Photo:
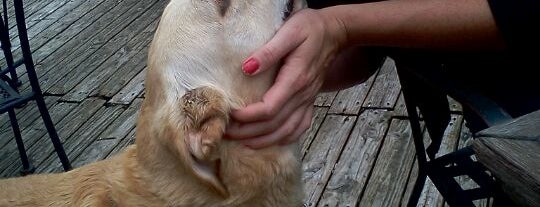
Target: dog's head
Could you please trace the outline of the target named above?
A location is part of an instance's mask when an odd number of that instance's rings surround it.
[[[291,14],[305,6],[304,0],[172,0],[164,12],[149,52],[149,64],[150,70],[148,76],[160,76],[163,81],[146,81],[147,95],[152,96],[152,91],[163,91],[168,95],[175,94],[180,96],[187,91],[198,87],[211,85],[224,91],[226,96],[235,108],[258,100],[272,83],[275,75],[275,70],[268,70],[263,74],[248,78],[242,73],[241,64],[251,53],[260,47],[272,37]],[[163,82],[162,87],[154,88],[157,82]],[[172,91],[164,91],[163,87]]]
[[[155,169],[165,168],[164,160],[156,164],[156,160],[163,159],[162,153],[169,151],[188,168],[193,170],[200,179],[208,183],[221,192],[225,191],[216,172],[219,167],[204,159],[216,160],[214,156],[205,156],[209,148],[202,147],[207,140],[201,139],[201,135],[217,133],[214,137],[221,138],[225,124],[219,120],[217,114],[206,114],[199,116],[187,116],[182,110],[183,105],[180,100],[190,104],[199,103],[190,99],[203,96],[186,93],[205,86],[210,86],[221,94],[211,97],[223,97],[223,106],[211,111],[222,111],[227,115],[229,108],[255,101],[260,98],[273,81],[275,71],[269,70],[250,79],[242,73],[241,64],[248,55],[269,40],[292,13],[305,6],[304,0],[171,0],[164,12],[150,48],[148,59],[148,71],[145,84],[146,96],[137,128],[137,141],[139,158],[147,165],[155,165]],[[193,107],[193,115],[210,108],[204,104]],[[186,117],[190,117],[195,125],[186,127]],[[211,101],[202,101],[206,103],[219,103]]]

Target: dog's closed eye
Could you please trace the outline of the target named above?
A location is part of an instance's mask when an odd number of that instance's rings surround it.
[[[225,15],[227,11],[230,6],[230,0],[215,0],[216,4],[218,5],[218,9],[220,14],[222,17],[225,16]]]
[[[286,7],[283,13],[283,20],[285,20],[291,15],[294,8],[294,0],[288,0],[287,3]]]

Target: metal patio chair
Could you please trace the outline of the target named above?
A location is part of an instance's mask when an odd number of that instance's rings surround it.
[[[447,96],[451,96],[463,105],[463,115],[471,131],[475,133],[475,129],[483,129],[512,119],[512,117],[495,102],[482,94],[461,85],[444,76],[444,68],[440,63],[427,61],[411,61],[396,59],[396,65],[411,126],[419,169],[418,177],[409,200],[408,206],[416,206],[427,177],[429,177],[435,186],[450,206],[469,207],[475,206],[473,200],[497,197],[498,205],[505,205],[509,203],[509,199],[498,190],[495,178],[489,174],[484,166],[473,158],[475,153],[472,149],[472,145],[444,155],[436,157],[442,142],[445,130],[450,120],[450,112]],[[472,189],[465,189],[457,182],[455,178],[464,175],[469,176],[480,187]],[[431,142],[425,147],[421,121],[423,121]]]
[[[28,39],[22,0],[14,0],[13,4],[20,43],[20,48],[22,52],[22,59],[15,61],[12,54],[7,11],[7,1],[3,0],[3,10],[0,16],[0,35],[1,47],[4,54],[6,65],[1,67],[0,76],[0,114],[8,112],[15,139],[17,144],[23,167],[21,174],[25,175],[34,172],[35,169],[28,159],[14,109],[32,100],[36,101],[39,111],[56,152],[63,166],[64,170],[70,170],[71,166],[62,144],[59,138],[46,106],[34,67]],[[17,88],[21,84],[17,75],[16,69],[21,66],[25,66],[26,72],[31,88],[30,92],[24,93],[20,93]]]

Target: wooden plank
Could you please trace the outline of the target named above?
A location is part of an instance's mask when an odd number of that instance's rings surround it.
[[[110,28],[118,28],[118,25],[110,26],[112,24],[118,24],[117,22],[125,19],[124,15],[126,10],[138,5],[136,0],[121,0],[117,1],[106,1],[97,8],[88,12],[83,16],[69,28],[53,37],[54,38],[43,38],[47,40],[46,44],[33,52],[33,56],[36,67],[36,72],[38,75],[42,86],[48,86],[49,82],[56,80],[74,67],[68,63],[76,64],[73,59],[84,55],[88,56],[98,49],[99,45],[92,44],[88,41],[97,41],[98,37],[105,38],[109,38],[114,35]],[[23,82],[22,88],[29,88],[28,82]],[[49,77],[50,73],[57,74],[60,76]]]
[[[25,16],[29,16],[39,10],[39,8],[43,8],[43,6],[39,7],[35,6],[37,4],[50,3],[49,1],[35,0],[30,0],[28,1],[24,1],[23,4],[24,9],[25,13]],[[7,8],[8,20],[10,20],[10,22],[15,19],[15,14],[13,1],[6,1],[7,5]]]
[[[88,99],[83,102],[66,116],[59,122],[57,124],[57,132],[59,136],[63,143],[89,119],[99,108],[103,107],[105,101],[100,99]],[[54,150],[52,145],[50,142],[49,137],[42,131],[41,136],[37,135],[28,136],[38,140],[33,144],[27,147],[27,153],[32,159],[35,166],[39,166]],[[17,175],[20,169],[21,165],[10,165],[1,175],[8,175],[12,176]],[[17,157],[15,152],[11,155]],[[58,158],[56,162],[59,162]],[[13,158],[10,160],[14,160]]]
[[[35,13],[30,16],[25,17],[28,36],[29,41],[32,46],[32,38],[36,31],[41,31],[45,27],[57,21],[53,16],[59,12],[56,11],[67,5],[73,5],[77,6],[81,3],[78,1],[60,0],[56,1],[53,1],[45,6]],[[22,51],[18,48],[20,48],[20,42],[18,37],[19,35],[17,30],[16,24],[12,24],[12,28],[10,30],[11,43],[13,51],[13,55],[14,59],[18,59],[22,58]],[[22,75],[27,72],[24,70],[17,70],[18,74]]]
[[[118,140],[123,138],[131,131],[135,128],[138,117],[138,115],[142,105],[143,99],[136,99],[119,117],[115,122],[111,125],[100,135],[98,139],[106,140],[111,140],[113,139]]]
[[[146,72],[147,68],[145,68],[141,71],[128,83],[116,94],[108,101],[108,104],[113,105],[119,104],[124,105],[128,105],[140,94],[144,91],[144,81],[146,76]]]
[[[90,38],[90,35],[99,33],[108,24],[112,22],[109,20],[105,20],[113,15],[120,15],[113,12],[122,12],[121,8],[116,7],[127,1],[119,0],[117,1],[106,1],[98,5],[92,10],[73,15],[80,17],[67,28],[61,32],[54,30],[47,30],[32,39],[33,42],[39,42],[43,43],[39,48],[35,48],[33,55],[36,63],[40,64],[46,58],[61,47],[62,48],[58,54],[64,55],[69,54],[71,50],[77,49],[77,47],[71,47],[71,45],[63,46],[72,42],[73,46],[79,45],[86,40]],[[53,57],[56,60],[62,60],[58,57]],[[130,7],[125,7],[122,9],[126,9]]]
[[[110,98],[120,91],[122,87],[129,83],[134,77],[146,67],[148,48],[153,37],[154,32],[157,27],[158,21],[158,14],[154,20],[142,33],[147,35],[141,35],[139,39],[132,40],[134,41],[140,41],[143,46],[144,47],[137,49],[141,51],[134,56],[126,64],[116,70],[113,70],[113,74],[109,76],[105,76],[101,83],[98,83],[98,87],[94,88],[90,94],[92,96],[98,96]],[[152,18],[153,16],[147,17]]]
[[[25,139],[31,141],[24,132],[30,130],[34,125],[37,126],[43,125],[42,119],[36,104],[33,101],[25,105],[23,109],[18,111],[17,119],[23,140]],[[0,143],[2,146],[15,144],[14,137],[9,118],[5,117],[7,118],[6,122],[6,128],[1,131],[0,135]],[[63,117],[60,113],[56,113],[57,108],[62,106],[56,106],[59,105],[64,105],[62,104],[57,104],[58,97],[45,97],[45,102],[49,111],[50,116],[59,119]]]
[[[79,166],[100,160],[106,158],[116,146],[132,132],[135,128],[135,124],[137,120],[142,102],[142,99],[137,99],[124,113],[102,133],[94,143],[87,148],[85,150],[77,159],[74,165]]]
[[[109,127],[124,110],[121,106],[114,106],[112,107],[103,107],[98,110],[93,116],[88,119],[87,124],[85,124],[69,137],[65,143],[64,141],[64,148],[68,157],[72,161],[72,165],[74,168],[73,162],[87,146],[91,144],[105,128]],[[58,162],[56,162],[57,158],[56,154],[52,153],[40,166],[37,166],[36,173],[49,172],[60,172],[63,170],[62,165]]]
[[[345,144],[356,119],[354,116],[349,116],[327,115],[313,143],[303,161],[303,179],[305,194],[306,195],[305,200],[307,206],[314,206],[318,201],[322,193],[331,174],[331,172]]]
[[[152,23],[142,32],[136,32],[137,36],[129,37],[133,35],[123,36],[123,40],[119,40],[121,36],[117,36],[107,44],[112,45],[119,44],[123,46],[109,58],[95,69],[90,71],[88,75],[82,74],[72,76],[69,80],[65,80],[68,86],[59,87],[55,86],[51,87],[49,91],[56,93],[60,93],[69,92],[61,99],[65,101],[70,101],[79,102],[88,96],[94,96],[107,97],[92,91],[107,91],[107,87],[118,88],[118,90],[125,85],[127,81],[132,79],[137,73],[143,69],[146,64],[147,54],[147,48],[152,38],[152,34],[148,31],[152,31],[157,24],[157,16]],[[75,86],[68,92],[69,85]],[[107,84],[106,81],[114,83],[112,84]],[[142,25],[137,23],[131,25]],[[149,19],[153,18],[151,15]]]
[[[408,206],[413,189],[416,182],[417,182],[419,170],[418,161],[419,160],[415,159],[407,180],[407,185],[405,189],[405,191],[401,200],[401,202],[400,206]],[[428,133],[424,133],[424,135],[426,134]]]
[[[57,10],[71,1],[67,0],[59,0],[57,1],[53,1],[45,5],[37,11],[30,15],[26,15],[25,19],[27,30],[32,30],[34,25],[39,23],[44,24],[49,24],[54,22],[55,20],[47,18]],[[14,48],[19,48],[20,44],[18,36],[18,30],[15,23],[14,18],[12,20],[13,24],[10,24],[10,30],[9,30],[12,46]],[[14,56],[17,57],[19,56]]]
[[[131,22],[142,13],[147,10],[149,6],[153,5],[154,2],[129,0],[125,0],[112,9],[93,24],[80,33],[78,38],[72,39],[62,46],[60,51],[65,51],[62,53],[59,52],[47,57],[47,61],[44,61],[36,65],[36,69],[40,77],[41,86],[44,91],[55,84],[70,72],[76,68],[79,70],[92,70],[89,68],[79,68],[80,64],[85,61],[89,61],[90,57],[96,58],[101,54],[101,60],[110,54],[104,51],[100,50],[107,42],[120,32]],[[100,49],[99,54],[93,54]],[[126,7],[128,11],[124,11]]]
[[[318,206],[355,206],[360,198],[363,188],[368,181],[369,174],[375,162],[377,154],[382,144],[386,132],[390,123],[390,113],[382,110],[367,110],[361,113],[343,152],[334,168],[333,173],[323,193],[322,199],[319,201]]]
[[[74,160],[73,165],[76,167],[104,159],[113,149],[122,140],[134,129],[142,101],[143,100],[138,99],[123,113],[120,116],[120,117],[99,135],[99,137],[89,146],[81,152],[79,157]]]
[[[98,67],[108,59],[129,41],[140,35],[153,35],[140,32],[148,27],[147,26],[155,20],[154,16],[158,17],[161,13],[162,8],[160,5],[165,4],[165,1],[157,1],[160,3],[148,5],[141,5],[145,9],[141,11],[136,10],[137,14],[131,14],[135,17],[127,17],[124,28],[110,39],[104,42],[99,51],[84,59],[79,59],[74,62],[80,62],[80,64],[73,66],[75,67],[55,82],[60,84],[54,84],[49,87],[44,87],[48,93],[55,94],[64,94],[68,92],[93,71],[93,69]],[[143,14],[139,14],[138,12],[144,12]]]
[[[407,120],[392,119],[389,129],[378,157],[374,168],[360,202],[358,206],[398,206],[406,187],[408,174],[410,172],[415,156],[413,141],[409,124]]]
[[[461,115],[452,114],[449,124],[444,133],[443,138],[439,152],[436,154],[436,158],[454,151],[457,147],[461,129],[463,118]],[[418,206],[444,206],[444,199],[432,182],[428,177],[425,184],[422,192],[420,196]],[[425,133],[426,137],[429,137],[428,133]]]
[[[15,142],[13,138],[11,138],[9,143],[5,147],[0,150],[0,158],[1,156],[0,163],[1,171],[0,176],[4,177],[7,175],[16,174],[19,172],[15,172],[15,168],[20,167],[20,159]],[[41,119],[37,119],[31,123],[21,132],[23,140],[28,153],[29,148],[37,143],[41,137],[45,136],[49,140],[50,140],[44,125]],[[69,103],[59,103],[50,108],[50,115],[57,130],[58,131],[61,122],[67,114],[73,111],[77,104]],[[29,160],[34,160],[33,156],[29,155]],[[50,141],[44,144],[51,144]]]
[[[100,96],[109,98],[113,96],[121,90],[123,86],[127,84],[132,79],[141,71],[146,67],[148,48],[150,46],[150,42],[153,38],[154,32],[157,27],[158,23],[158,18],[157,18],[142,32],[149,35],[141,38],[145,38],[142,41],[145,46],[142,50],[141,48],[142,52],[137,54],[130,62],[115,72],[112,76],[107,79],[97,88],[92,91],[91,96]]]
[[[407,110],[405,102],[403,95],[403,93],[400,93],[399,97],[394,105],[394,108],[392,112],[392,116],[395,117],[407,118],[408,116]]]
[[[473,145],[479,161],[483,164],[501,181],[503,190],[508,194],[510,198],[520,206],[537,206],[540,202],[540,153],[540,142],[536,141],[524,140],[505,139],[485,137],[480,137]]]
[[[123,151],[126,147],[130,145],[135,144],[136,133],[136,129],[133,129],[130,133],[116,145],[107,156],[108,157],[114,156],[115,155]]]
[[[25,13],[25,18],[28,23],[28,19],[32,16],[38,11],[46,7],[47,5],[48,4],[53,3],[58,4],[56,3],[61,3],[61,1],[54,2],[50,1],[29,1],[31,2],[26,1],[28,2],[23,2],[23,5]],[[10,37],[14,39],[9,39],[13,42],[18,40],[18,32],[16,32],[15,13],[14,8],[13,1],[6,1],[8,10],[8,22],[10,30]],[[0,62],[1,66],[6,64],[4,56],[0,56]],[[19,45],[18,41],[16,45]],[[29,26],[27,23],[27,27]]]
[[[469,130],[466,126],[466,121],[463,121],[460,133],[459,143],[457,149],[461,149],[466,147],[472,145],[473,141],[474,141],[472,133]],[[459,176],[456,180],[460,186],[464,189],[472,189],[477,188],[480,186],[468,176]],[[489,202],[488,199],[479,199],[481,200],[477,200],[473,201],[474,205],[478,207],[487,207]],[[477,160],[475,156],[471,158],[476,161]]]
[[[397,74],[396,67],[394,61],[390,58],[386,58],[386,59],[377,76],[374,82],[373,86],[369,92],[368,96],[361,107],[372,108],[384,108],[389,109],[393,108],[399,95],[401,90],[401,86]]]
[[[366,97],[373,83],[375,76],[371,76],[368,80],[361,84],[356,85],[350,88],[345,89],[339,91],[330,108],[329,113],[336,114],[357,115],[360,111],[362,104]]]
[[[482,131],[476,135],[481,136],[473,142],[473,147],[476,153],[478,160],[498,178],[502,184],[504,190],[514,202],[521,206],[537,206],[540,202],[540,153],[540,131],[538,127],[540,124],[540,110],[535,112],[525,115],[508,122],[491,127]]]
[[[492,127],[488,128],[477,133],[477,136],[489,137],[500,138],[523,139],[535,141],[540,141],[540,128],[539,130],[540,122],[540,110],[533,112],[528,114],[517,118],[505,123]]]
[[[96,0],[94,1],[68,1],[64,4],[59,7],[52,13],[51,13],[45,18],[35,22],[35,23],[32,27],[28,28],[28,39],[30,40],[31,46],[32,51],[35,51],[43,45],[49,40],[58,34],[62,32],[77,20],[81,18],[81,14],[85,14],[86,12],[90,12],[97,6],[101,4],[105,0]],[[21,57],[22,52],[19,48],[21,47],[18,42],[12,46],[15,50],[14,56]]]
[[[35,101],[29,101],[23,108],[15,110],[16,112],[17,121],[21,130],[22,130],[31,123],[38,118],[40,118],[39,110]],[[0,148],[6,144],[8,140],[7,137],[12,135],[13,131],[12,130],[11,123],[7,114],[5,112],[0,120],[0,137],[3,137],[0,140]],[[44,97],[45,103],[49,110],[57,101],[60,97],[48,96]]]
[[[319,93],[316,98],[314,105],[317,106],[325,106],[327,107],[332,105],[332,103],[336,96],[338,92],[336,91],[332,91],[334,92],[329,92]]]
[[[302,150],[301,148],[302,157],[305,157],[306,153],[308,153],[310,147],[320,128],[322,123],[325,118],[328,111],[328,107],[315,107],[314,110],[314,114],[312,118],[311,125],[307,132],[302,136],[301,140],[301,144]]]
[[[449,107],[451,112],[454,113],[462,113],[463,111],[462,105],[454,99],[450,97],[448,97]]]
[[[87,18],[96,12],[96,8],[99,9],[104,0],[96,0],[94,1],[71,1],[64,5],[59,9],[47,17],[47,21],[42,20],[28,31],[28,37],[30,41],[33,54],[36,63],[41,60],[40,55],[35,53],[50,41],[56,39],[55,37],[63,33],[68,33],[69,37],[75,36],[69,33],[77,28],[70,28],[77,22],[81,19]],[[21,50],[16,50],[15,56],[21,56]],[[66,38],[61,40],[65,42]],[[109,2],[104,4],[110,4]]]

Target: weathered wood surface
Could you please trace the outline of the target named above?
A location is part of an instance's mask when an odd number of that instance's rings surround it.
[[[111,125],[119,115],[121,113],[125,110],[118,106],[116,107],[101,107],[86,123],[93,123],[84,125],[74,133],[70,137],[67,141],[64,142],[64,148],[70,160],[76,160],[83,150],[94,143],[99,134],[103,132],[103,130]],[[44,163],[43,168],[39,168],[37,172],[47,172],[60,171],[62,168],[59,162],[54,162],[54,160],[59,158],[53,153]],[[51,162],[54,165],[46,165]],[[72,165],[75,166],[74,164],[72,161]]]
[[[540,129],[540,110],[523,116],[506,123],[491,127],[478,133],[481,137],[476,140],[473,145],[478,157],[479,161],[483,164],[501,181],[504,191],[517,203],[524,206],[538,206],[540,203]]]
[[[452,114],[449,124],[448,128],[444,131],[444,137],[446,137],[441,144],[440,151],[435,155],[438,157],[447,154],[456,150],[460,136],[460,133],[462,125],[463,117],[459,115]],[[438,191],[430,179],[428,178],[425,183],[424,188],[421,194],[419,199],[418,206],[444,206],[444,199],[442,195]],[[426,137],[429,137],[428,133],[424,133]]]
[[[128,105],[134,100],[143,92],[144,88],[144,81],[147,69],[146,68],[141,71],[115,95],[108,101],[108,104],[111,104],[116,105],[114,104]]]
[[[25,0],[31,46],[38,76],[42,87],[46,94],[45,100],[69,158],[75,167],[101,160],[122,152],[126,146],[134,143],[137,115],[144,97],[144,81],[146,73],[146,57],[148,48],[162,11],[168,1],[156,0],[143,1],[131,0],[97,0],[93,1],[73,0],[46,1],[42,0]],[[406,206],[418,171],[404,102],[393,62],[389,58],[380,70],[364,83],[348,89],[320,94],[317,98],[311,127],[300,140],[304,174],[305,199],[307,206]],[[30,103],[16,111],[28,153],[38,173],[61,172],[62,168],[40,118],[35,103]],[[8,118],[4,113],[0,118],[0,177],[18,176],[21,165]],[[440,206],[443,201],[434,187],[426,184],[419,206]],[[463,134],[463,127],[451,126],[446,133],[449,140],[444,140],[442,150],[451,151],[455,145],[456,134]],[[451,108],[456,122],[462,121],[460,105],[451,101]],[[15,35],[13,48],[16,56],[20,56],[18,40]],[[29,90],[27,77],[23,76],[21,90]],[[13,9],[8,9],[8,15],[12,17]],[[465,185],[473,185],[463,178]],[[460,147],[466,142],[459,141]],[[15,31],[11,23],[11,31]]]
[[[387,112],[383,112],[375,110],[366,110],[360,114],[352,133],[349,137],[347,144],[334,168],[334,171],[323,193],[319,206],[355,206],[360,198],[363,188],[368,181],[370,170],[365,169],[372,169],[390,122],[390,114]]]
[[[305,202],[307,206],[315,206],[323,191],[329,178],[340,153],[345,144],[356,119],[356,117],[348,116],[344,116],[328,115],[325,119],[314,141],[311,145],[310,150],[303,159],[303,177],[305,193],[306,197]]]
[[[312,118],[312,123],[310,129],[305,133],[304,134],[301,139],[300,139],[302,143],[301,144],[302,148],[301,149],[302,157],[304,157],[308,151],[321,125],[327,114],[328,110],[328,108],[324,107],[315,107],[314,112],[314,114]]]
[[[458,149],[461,149],[466,147],[472,145],[474,140],[472,134],[466,126],[466,122],[465,119],[462,123],[462,127],[460,132],[460,136],[459,140]],[[457,180],[457,182],[461,185],[463,189],[472,189],[480,187],[477,183],[468,176],[459,176]],[[480,199],[473,201],[476,207],[485,207],[490,206],[490,199]],[[477,160],[476,156],[472,156],[473,161],[477,161]]]
[[[378,157],[362,198],[359,203],[359,206],[399,206],[404,192],[407,185],[407,179],[415,157],[414,148],[409,125],[407,120],[392,119],[389,129]]]
[[[42,157],[34,157],[31,150],[35,148],[37,141],[44,145],[47,145],[52,147],[46,130],[43,124],[42,120],[38,119],[32,124],[27,126],[22,132],[22,137],[30,160],[34,163],[36,159],[45,159]],[[18,169],[21,167],[20,163],[19,156],[14,139],[10,138],[11,145],[9,142],[2,150],[2,160],[0,160],[0,166],[5,166],[2,170],[2,176],[12,175],[16,175],[18,173]],[[56,126],[58,133],[60,133],[59,129],[63,123],[61,123],[67,115],[67,113],[71,112],[75,108],[76,104],[68,103],[59,103],[51,108],[51,117]],[[46,140],[42,142],[44,135]]]
[[[394,104],[397,100],[400,93],[401,89],[394,61],[390,58],[386,58],[374,82],[373,87],[369,95],[363,103],[362,106],[368,108],[383,108],[390,109],[394,108]]]
[[[392,116],[395,117],[407,118],[408,116],[406,107],[405,102],[402,91],[399,95],[399,96],[394,105],[394,107],[392,111]]]
[[[315,106],[331,106],[333,101],[337,94],[337,92],[335,91],[333,92],[327,92],[318,94],[315,101]]]
[[[478,131],[478,136],[486,137],[501,138],[518,139],[534,141],[540,141],[540,110],[522,116],[503,124],[496,126],[488,128],[479,132]]]
[[[86,68],[98,68],[105,60],[118,61],[122,62],[123,58],[116,56],[117,57],[106,59],[117,52],[122,47],[129,41],[133,39],[136,40],[140,40],[135,36],[142,35],[148,35],[143,40],[150,38],[151,32],[150,34],[142,32],[152,22],[159,16],[158,6],[151,5],[154,6],[150,8],[146,7],[142,7],[146,13],[140,15],[141,20],[130,24],[125,28],[118,28],[123,29],[112,38],[106,41],[108,44],[103,43],[99,51],[84,59],[77,59],[80,63],[74,66],[71,71],[55,81],[57,83],[64,83],[62,84],[54,84],[45,89],[48,93],[55,94],[64,94],[71,90],[74,86],[89,75],[92,71]],[[133,21],[137,17],[128,16],[125,21],[129,22]],[[145,41],[131,41],[135,44],[140,44]],[[130,54],[133,55],[132,53],[128,53],[128,58]],[[140,50],[134,50],[136,53]],[[110,70],[115,71],[112,67]],[[143,70],[141,66],[139,70]],[[120,76],[115,78],[121,78]]]
[[[362,107],[362,104],[365,99],[366,98],[376,76],[372,76],[365,82],[361,84],[339,91],[333,101],[331,107],[330,105],[329,113],[337,114],[354,115],[358,115]]]
[[[57,129],[58,135],[63,143],[93,115],[100,107],[104,102],[103,100],[95,99],[89,99],[82,103],[81,102],[82,107],[76,107],[59,122],[57,124]],[[38,166],[38,171],[42,163],[48,156],[54,152],[54,150],[47,133],[44,129],[40,131],[41,136],[37,136],[29,135],[22,137],[35,138],[39,139],[32,145],[28,146],[27,151],[28,155],[32,158],[32,161],[37,168]],[[10,166],[17,168],[10,171],[12,172],[16,172],[20,170],[21,166],[15,165]],[[19,156],[15,151],[12,155]],[[43,124],[36,125],[44,128]]]

